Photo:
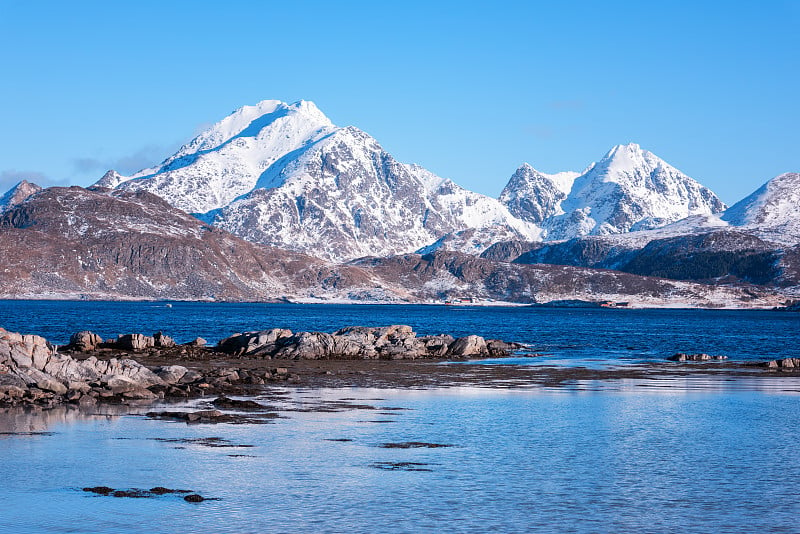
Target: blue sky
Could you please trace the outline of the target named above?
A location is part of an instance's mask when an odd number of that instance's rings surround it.
[[[338,125],[355,125],[374,136],[401,161],[415,162],[472,190],[495,196],[523,160],[543,171],[580,170],[618,143],[637,142],[717,192],[728,204],[737,201],[780,172],[800,171],[800,49],[795,38],[800,21],[800,1],[730,2],[412,2],[211,2],[49,2],[0,0],[0,108],[3,126],[0,147],[0,190],[25,177],[42,184],[91,184],[112,166],[125,174],[160,161],[202,129],[238,107],[264,99],[313,100]]]

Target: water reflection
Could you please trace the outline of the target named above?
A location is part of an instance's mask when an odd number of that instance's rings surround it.
[[[125,407],[106,406],[88,410],[69,407],[40,411],[13,409],[0,412],[0,428],[18,432],[54,432],[50,435],[5,436],[0,447],[5,489],[0,531],[162,532],[232,532],[297,531],[331,532],[422,531],[611,531],[754,532],[795,530],[800,501],[795,482],[800,475],[797,396],[798,379],[775,378],[749,380],[627,380],[575,383],[569,387],[496,390],[474,387],[422,390],[333,389],[274,390],[255,399],[275,406],[284,417],[269,425],[187,424],[147,419],[138,415],[120,415]],[[220,500],[191,505],[179,499],[118,499],[87,494],[79,488],[100,485],[118,488],[183,487]],[[388,444],[446,444],[450,447],[384,447]],[[188,409],[203,408],[207,398],[182,405]],[[376,419],[392,420],[395,424],[374,424]]]

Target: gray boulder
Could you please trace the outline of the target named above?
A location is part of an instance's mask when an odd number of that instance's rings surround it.
[[[268,330],[253,332],[238,333],[226,338],[219,342],[217,349],[228,354],[241,355],[267,355],[276,351],[282,343],[293,335],[291,330],[277,328]]]
[[[125,350],[140,351],[155,347],[155,338],[141,334],[127,334],[118,336],[114,346],[119,349]]]
[[[154,371],[157,376],[167,384],[176,384],[185,376],[188,371],[186,367],[175,365],[171,365],[169,366],[163,366],[155,369]]]
[[[453,357],[459,357],[482,356],[490,354],[485,340],[483,337],[475,335],[470,335],[468,336],[456,339],[449,347],[447,355]]]
[[[171,348],[177,345],[175,341],[170,337],[165,335],[159,331],[153,335],[154,343],[155,347],[162,348]]]
[[[81,331],[73,334],[70,339],[69,348],[76,351],[85,352],[95,350],[103,341],[99,335],[89,331]]]

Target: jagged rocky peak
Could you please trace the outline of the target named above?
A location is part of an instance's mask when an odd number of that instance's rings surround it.
[[[34,194],[42,190],[37,184],[22,180],[0,197],[0,214],[20,204]]]
[[[107,171],[99,181],[94,184],[95,187],[111,188],[115,188],[121,183],[127,180],[128,178],[121,175],[115,170],[112,169]]]
[[[575,179],[569,195],[561,203],[562,214],[552,217],[543,224],[550,240],[567,239],[582,235],[601,235],[656,228],[692,215],[717,213],[725,209],[725,204],[711,191],[655,155],[635,143],[614,146],[599,162],[592,165],[580,176]]]
[[[580,174],[573,172],[563,172],[551,175],[540,172],[526,162],[518,168],[501,193],[499,199],[509,210],[513,215],[527,221],[539,224],[547,218],[560,213],[560,204],[568,195],[572,188],[575,178]]]
[[[732,225],[759,229],[778,235],[782,235],[791,242],[797,242],[800,237],[800,173],[784,173],[770,180],[752,194],[734,205],[724,212],[722,219]]]
[[[225,206],[236,198],[252,190],[263,173],[278,159],[335,131],[336,127],[312,102],[304,101],[289,104],[274,100],[265,100],[253,106],[244,106],[210,127],[156,167],[144,169],[126,178],[110,170],[96,185],[106,187],[118,187],[130,190],[148,190],[167,200],[172,205],[191,213],[202,213]]]

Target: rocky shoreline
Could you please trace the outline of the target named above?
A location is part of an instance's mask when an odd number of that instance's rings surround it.
[[[60,350],[41,336],[19,334],[0,329],[0,404],[34,404],[50,406],[62,403],[94,404],[100,401],[113,402],[150,401],[158,399],[223,394],[243,394],[266,384],[298,381],[300,377],[279,362],[302,360],[373,360],[458,359],[507,356],[522,345],[472,335],[456,339],[449,335],[419,336],[408,326],[394,325],[386,327],[347,327],[333,333],[313,332],[293,332],[283,329],[238,333],[223,340],[215,347],[206,347],[206,341],[201,338],[180,346],[160,331],[152,336],[135,333],[104,340],[94,332],[84,331],[73,334],[69,344]],[[263,365],[264,361],[277,361],[276,365]],[[248,361],[250,365],[234,365],[238,361]],[[262,365],[252,366],[253,360],[261,361]]]
[[[562,384],[570,381],[678,376],[726,372],[738,376],[751,375],[774,376],[800,373],[800,357],[760,362],[728,362],[724,356],[678,353],[660,362],[623,368],[601,369],[485,365],[440,365],[444,362],[509,356],[522,349],[523,345],[473,335],[457,338],[448,335],[418,336],[409,326],[394,325],[385,327],[347,327],[333,333],[292,331],[281,329],[236,333],[210,348],[201,337],[181,346],[160,332],[153,335],[129,334],[106,340],[89,331],[75,333],[66,347],[58,348],[40,336],[15,333],[0,329],[0,405],[35,405],[45,407],[66,404],[85,406],[100,402],[125,404],[194,397],[256,394],[271,386],[344,387],[440,387],[463,385],[506,387]]]

